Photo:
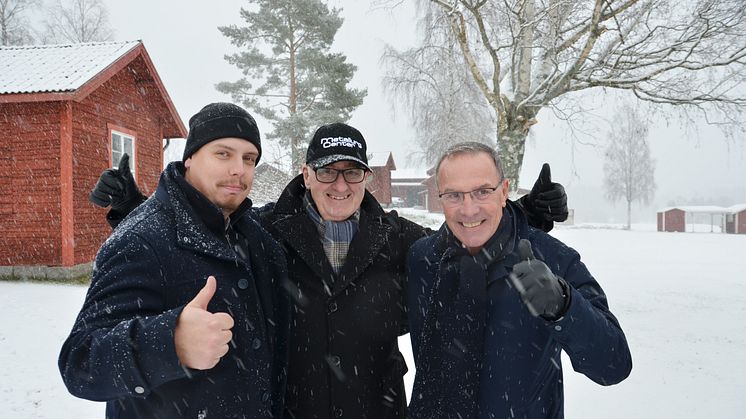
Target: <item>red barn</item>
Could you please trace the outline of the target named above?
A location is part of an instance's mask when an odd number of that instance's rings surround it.
[[[117,166],[123,153],[129,153],[135,178],[146,195],[154,190],[162,167],[164,139],[186,137],[186,130],[142,43],[137,41],[62,45],[0,47],[0,232],[0,276],[25,277],[69,277],[85,274],[98,249],[111,230],[104,220],[105,211],[88,203],[88,195],[102,170]]]
[[[373,176],[372,180],[366,185],[367,190],[376,198],[379,203],[385,206],[392,203],[391,184],[391,171],[396,169],[391,152],[373,152],[368,154],[368,162],[372,172]]]

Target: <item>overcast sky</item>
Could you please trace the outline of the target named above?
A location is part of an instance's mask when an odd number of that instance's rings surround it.
[[[218,25],[241,24],[238,12],[245,1],[221,0],[209,3],[194,0],[126,1],[105,0],[117,40],[142,39],[184,123],[204,105],[214,101],[230,101],[230,97],[216,91],[214,85],[221,81],[235,81],[242,75],[223,60],[223,56],[236,50],[217,29]],[[364,104],[356,110],[350,123],[360,129],[368,141],[370,151],[392,151],[398,168],[406,168],[406,156],[416,148],[407,114],[394,114],[381,86],[380,56],[384,43],[405,47],[415,42],[414,2],[404,2],[393,12],[371,8],[368,1],[333,1],[329,4],[342,6],[345,22],[336,37],[334,49],[347,55],[349,61],[359,67],[352,87],[369,89]],[[696,131],[684,132],[677,120],[655,119],[651,127],[650,143],[652,153],[657,162],[656,179],[658,191],[651,206],[634,210],[638,221],[654,222],[654,210],[689,197],[711,198],[724,205],[746,201],[746,153],[743,139],[729,143],[719,131],[705,126]],[[622,221],[624,204],[613,207],[604,200],[602,188],[603,170],[602,148],[585,144],[604,140],[610,128],[607,121],[615,108],[613,98],[598,101],[587,133],[574,140],[571,130],[548,110],[542,111],[528,141],[521,179],[521,186],[530,188],[542,163],[546,161],[551,164],[554,179],[566,185],[571,204],[579,221]],[[269,124],[259,121],[261,130],[269,130]],[[592,94],[596,100],[604,96],[599,91]]]

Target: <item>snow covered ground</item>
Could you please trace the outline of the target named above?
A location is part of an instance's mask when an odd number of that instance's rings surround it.
[[[610,387],[601,387],[573,371],[567,359],[563,362],[565,370],[566,415],[568,419],[601,418],[611,419],[706,418],[746,418],[746,298],[746,236],[705,233],[657,233],[649,226],[634,226],[631,232],[596,225],[591,228],[557,228],[553,234],[578,250],[607,293],[612,311],[617,315],[628,338],[634,361],[633,373],[624,383]],[[4,307],[0,323],[0,417],[14,419],[42,418],[55,419],[103,418],[103,404],[76,399],[66,392],[56,367],[57,354],[84,297],[86,287],[74,286],[0,282],[0,306]],[[411,386],[412,372],[405,378]]]

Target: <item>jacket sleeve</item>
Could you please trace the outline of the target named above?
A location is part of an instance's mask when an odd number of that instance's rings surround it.
[[[92,281],[83,306],[68,337],[64,343],[58,361],[63,380],[69,391],[75,396],[96,401],[106,401],[128,396],[144,397],[163,383],[188,376],[189,372],[179,364],[173,339],[173,331],[182,308],[165,309],[160,261],[150,245],[140,237],[130,232],[119,234],[115,233],[102,247],[96,258]]]
[[[140,205],[147,200],[147,197],[141,194],[138,200],[133,201],[131,205],[121,210],[110,209],[106,215],[106,219],[111,228],[114,229],[126,218],[128,214],[138,207]]]
[[[408,276],[406,272],[406,259],[412,245],[418,240],[431,234],[432,230],[422,226],[398,215],[396,211],[391,211],[386,216],[387,222],[393,226],[395,231],[394,233],[399,247],[400,257],[398,262],[400,271],[404,281],[400,300],[398,303],[405,307],[404,314],[400,321],[400,336],[409,333],[409,323],[407,313],[408,307],[406,299]]]
[[[432,245],[433,237],[416,241],[409,249],[406,260],[406,269],[407,283],[405,289],[409,331],[415,361],[417,365],[426,314],[430,308],[430,299],[437,273],[438,261],[428,261],[426,255],[428,250]]]
[[[548,266],[569,284],[570,304],[564,316],[556,321],[548,321],[547,325],[551,328],[555,338],[569,357],[575,371],[582,373],[598,384],[609,385],[619,383],[630,374],[632,366],[631,354],[624,334],[618,321],[609,309],[605,293],[581,261],[579,253],[551,237],[551,245],[558,246],[546,261]]]

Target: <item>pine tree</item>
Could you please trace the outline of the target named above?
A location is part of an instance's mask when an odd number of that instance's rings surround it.
[[[322,124],[337,121],[346,122],[367,94],[366,90],[350,89],[348,85],[356,70],[355,66],[346,62],[346,55],[330,52],[332,42],[343,21],[337,8],[330,9],[321,0],[248,0],[255,7],[241,10],[241,17],[246,23],[245,27],[233,25],[218,28],[240,51],[224,58],[243,72],[244,77],[234,82],[221,82],[216,86],[219,91],[230,94],[233,99],[273,123],[273,130],[267,133],[267,138],[277,140],[291,158],[293,172],[297,174],[304,160],[307,142],[315,128]]]

